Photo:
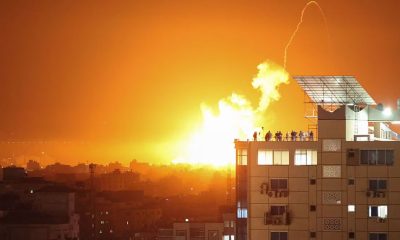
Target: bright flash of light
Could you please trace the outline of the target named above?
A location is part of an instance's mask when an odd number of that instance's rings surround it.
[[[216,113],[208,106],[202,103],[201,108],[203,116],[203,123],[187,143],[186,148],[182,155],[175,159],[172,163],[181,163],[200,164],[216,166],[224,166],[234,163],[235,156],[234,151],[234,139],[250,139],[254,131],[261,131],[257,127],[262,121],[266,110],[271,102],[279,99],[280,95],[277,88],[283,83],[287,84],[289,79],[289,75],[282,67],[271,62],[267,61],[257,66],[258,73],[253,79],[252,84],[253,88],[259,90],[261,94],[258,105],[255,109],[249,100],[244,96],[234,93],[230,96],[219,101],[218,106],[218,110]]]
[[[388,107],[383,110],[383,114],[386,116],[391,116],[392,115],[392,111],[390,107]]]

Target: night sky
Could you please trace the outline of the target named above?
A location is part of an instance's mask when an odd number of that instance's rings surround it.
[[[180,146],[202,120],[200,103],[216,106],[218,100],[236,92],[246,95],[256,104],[259,95],[251,86],[251,80],[257,71],[256,66],[267,58],[279,64],[283,64],[283,49],[299,19],[301,10],[307,1],[296,0],[256,1],[173,0],[163,1],[79,1],[5,0],[0,2],[0,118],[0,145],[2,157],[9,151],[8,141],[52,141],[53,155],[70,162],[93,160],[100,161],[122,160],[126,162],[133,158],[154,162],[167,162],[179,152]],[[400,1],[320,0],[327,19],[327,29],[317,8],[313,6],[307,9],[303,24],[288,53],[288,72],[293,75],[354,75],[376,101],[396,107],[396,100],[400,95],[399,79],[400,73]],[[290,85],[281,86],[282,100],[272,105],[269,111],[272,121],[268,124],[275,129],[302,127],[307,124],[303,119],[303,94],[293,81]],[[84,147],[65,146],[64,142],[85,143]],[[28,144],[24,150],[28,154],[35,154]],[[34,151],[52,151],[45,148],[41,150],[35,146]]]

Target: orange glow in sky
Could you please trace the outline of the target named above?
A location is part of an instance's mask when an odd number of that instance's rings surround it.
[[[280,100],[271,102],[266,110],[257,113],[261,92],[253,88],[251,81],[257,72],[256,67],[266,59],[283,66],[283,50],[298,22],[301,10],[308,1],[298,0],[256,0],[244,1],[184,0],[112,1],[100,0],[95,2],[77,1],[32,1],[0,1],[0,159],[14,154],[21,159],[32,157],[49,162],[59,161],[68,163],[120,161],[126,163],[133,159],[157,163],[166,163],[174,160],[199,162],[190,152],[206,154],[199,144],[207,138],[208,148],[216,147],[212,142],[239,134],[246,135],[249,128],[262,127],[273,132],[279,130],[306,129],[308,124],[304,117],[303,93],[294,81],[279,86]],[[287,72],[294,75],[354,75],[375,100],[395,108],[396,100],[399,96],[397,79],[400,74],[399,44],[400,40],[400,1],[371,1],[319,0],[319,4],[324,11],[327,23],[323,20],[317,7],[311,5],[305,13],[301,27],[288,50]],[[238,114],[246,120],[231,120]],[[240,125],[240,130],[228,130]],[[219,156],[216,149],[210,153]]]

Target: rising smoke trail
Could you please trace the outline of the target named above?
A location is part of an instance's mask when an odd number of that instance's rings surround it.
[[[302,8],[300,19],[297,25],[285,47],[284,52],[284,58],[283,65],[284,69],[286,69],[287,61],[287,52],[289,47],[292,43],[300,27],[303,22],[303,18],[306,10],[310,5],[314,4],[319,10],[322,16],[326,27],[327,27],[327,21],[324,12],[318,2],[314,1],[310,1],[306,3],[306,5]],[[328,35],[329,37],[329,32]]]

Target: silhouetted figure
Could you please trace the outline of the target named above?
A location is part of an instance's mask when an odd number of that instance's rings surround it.
[[[257,131],[254,131],[253,136],[254,141],[257,141]]]
[[[280,131],[278,131],[278,141],[282,141],[282,132]]]
[[[272,137],[272,133],[269,131],[268,131],[265,136],[265,140],[267,141],[271,141]]]
[[[309,140],[312,141],[313,141],[314,137],[314,135],[313,131],[310,131],[309,134]]]
[[[292,141],[296,141],[297,134],[298,133],[292,130],[291,133],[291,139]]]
[[[287,131],[285,137],[286,141],[289,141],[289,133]]]
[[[304,135],[303,131],[300,131],[299,133],[299,137],[300,141],[304,141]]]

